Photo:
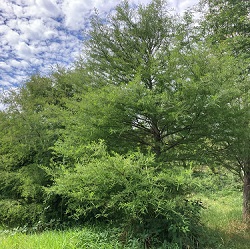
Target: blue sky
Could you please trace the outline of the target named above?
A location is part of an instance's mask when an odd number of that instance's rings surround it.
[[[0,7],[0,95],[2,90],[16,87],[26,80],[31,74],[38,73],[45,74],[49,72],[57,65],[70,67],[75,59],[80,55],[82,47],[83,34],[87,27],[91,15],[96,7],[101,15],[104,15],[116,6],[122,0],[1,0]],[[180,12],[196,3],[199,0],[170,0],[169,5]],[[136,4],[140,3],[147,4],[151,0],[129,0],[129,2]]]

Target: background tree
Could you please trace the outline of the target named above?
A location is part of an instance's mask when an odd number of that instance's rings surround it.
[[[238,80],[232,83],[232,88],[234,87],[239,93],[234,102],[231,102],[229,113],[231,112],[231,118],[221,119],[221,132],[213,138],[216,150],[219,154],[214,152],[220,160],[223,165],[235,171],[240,175],[243,171],[244,188],[243,186],[243,219],[249,222],[250,212],[250,164],[249,157],[250,153],[249,126],[249,70],[250,36],[249,32],[250,28],[250,2],[242,0],[239,1],[225,0],[214,1],[214,0],[201,1],[204,8],[207,8],[204,16],[203,27],[205,31],[205,36],[208,41],[211,41],[213,45],[220,49],[222,53],[231,53],[236,59],[236,65],[242,65],[238,73]]]
[[[46,77],[34,76],[21,87],[8,93],[3,100],[6,105],[6,109],[1,112],[0,127],[1,127],[0,150],[0,158],[1,184],[0,195],[2,199],[1,205],[2,215],[1,220],[5,220],[10,225],[23,224],[29,222],[35,222],[43,212],[44,198],[43,187],[51,183],[50,179],[46,173],[41,167],[43,165],[49,165],[52,155],[52,150],[51,148],[60,136],[62,130],[64,129],[62,113],[65,108],[65,103],[67,99],[72,97],[76,93],[80,91],[79,86],[74,82],[80,82],[78,74],[67,72],[63,69],[59,69],[50,76]],[[23,207],[23,210],[15,211],[11,210],[13,206],[17,209]],[[29,214],[35,215],[30,218]],[[13,215],[16,211],[17,216]]]

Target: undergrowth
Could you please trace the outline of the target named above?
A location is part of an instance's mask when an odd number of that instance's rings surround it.
[[[246,225],[242,221],[242,196],[240,186],[241,183],[232,174],[219,174],[215,176],[207,172],[205,176],[197,178],[197,187],[193,194],[189,197],[202,202],[201,221],[204,229],[200,231],[199,245],[194,248],[207,249],[248,249],[250,242],[250,232]],[[95,225],[90,225],[82,227],[51,230],[40,232],[35,229],[32,231],[24,227],[12,229],[8,230],[4,228],[0,229],[0,249],[40,249],[76,249],[93,248],[140,249],[148,248],[157,249],[180,249],[176,243],[168,244],[166,241],[160,244],[154,243],[147,245],[145,240],[143,240],[143,234],[139,237],[134,237],[128,233],[124,235],[124,231],[121,227],[107,226],[100,224]],[[193,247],[185,247],[185,249],[193,249]]]

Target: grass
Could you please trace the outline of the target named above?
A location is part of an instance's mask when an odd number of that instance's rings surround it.
[[[5,249],[11,248],[12,249],[19,249],[23,248],[30,249],[36,249],[34,248],[41,249],[49,248],[54,249],[71,248],[75,248],[74,244],[75,244],[76,233],[71,231],[67,231],[69,232],[45,232],[41,234],[25,235],[27,234],[17,233],[4,235],[4,234],[1,235],[0,244],[0,248]]]
[[[237,191],[228,193],[225,191],[220,192],[209,196],[200,196],[200,200],[201,198],[205,207],[202,213],[202,221],[205,226],[206,231],[206,235],[207,245],[205,249],[249,249],[250,241],[250,232],[246,225],[242,220],[242,197],[241,193]]]
[[[202,212],[202,222],[205,226],[204,230],[203,245],[202,249],[249,249],[250,241],[250,232],[242,221],[241,212],[242,214],[241,205],[242,201],[240,192],[234,191],[229,192],[225,191],[219,191],[214,194],[204,195],[206,194],[194,196],[197,198],[201,199],[205,208]],[[64,231],[46,231],[42,233],[26,234],[14,230],[10,231],[0,230],[0,249],[76,249],[94,248],[98,249],[125,248],[120,242],[117,235],[118,232],[111,229],[106,229],[99,227],[85,227],[83,228],[71,229]],[[137,242],[135,241],[126,247],[132,249],[141,248]]]
[[[101,249],[122,248],[121,244],[119,243],[117,239],[113,237],[106,231],[96,231],[94,229],[86,227],[81,229],[72,229],[65,231],[46,231],[42,233],[34,234],[25,234],[18,232],[13,232],[5,231],[7,232],[2,231],[0,235],[0,248],[3,249],[67,249],[90,248],[99,248]]]

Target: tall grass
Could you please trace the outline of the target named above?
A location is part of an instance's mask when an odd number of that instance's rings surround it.
[[[242,220],[242,196],[240,192],[236,191],[229,194],[231,195],[226,194],[225,195],[226,191],[222,191],[215,194],[208,196],[200,196],[203,202],[205,208],[202,213],[202,222],[205,227],[204,233],[205,249],[246,249],[250,249],[250,232],[246,225]]]
[[[224,169],[221,169],[214,173],[207,168],[195,171],[194,178],[196,189],[193,198],[201,200],[203,204],[204,208],[201,214],[201,221],[204,226],[204,230],[202,233],[202,249],[250,249],[250,232],[245,224],[242,220],[242,182],[237,175],[231,173]]]

